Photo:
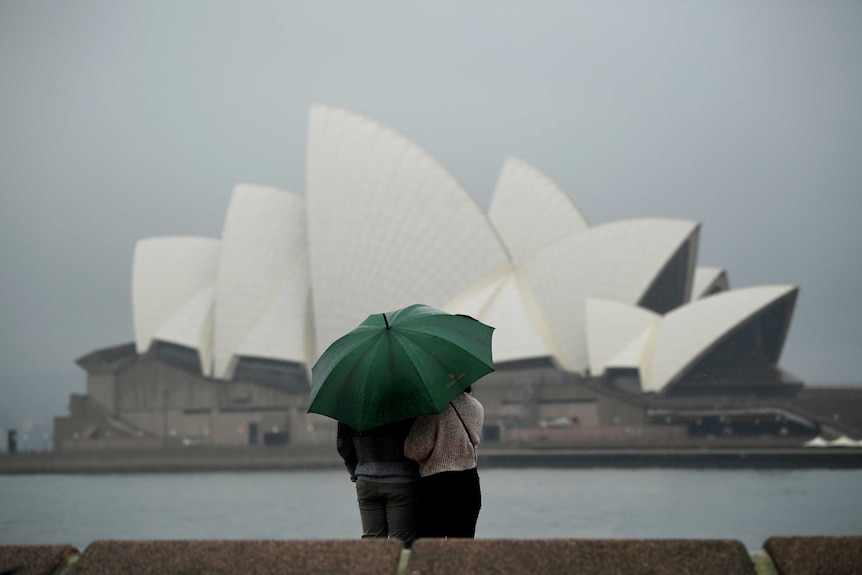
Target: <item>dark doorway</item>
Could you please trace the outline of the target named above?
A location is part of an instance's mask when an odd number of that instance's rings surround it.
[[[257,423],[249,423],[248,429],[249,445],[258,445],[259,441],[259,431]]]

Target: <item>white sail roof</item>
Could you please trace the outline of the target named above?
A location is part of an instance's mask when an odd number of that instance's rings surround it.
[[[514,157],[508,157],[505,161],[496,185],[489,209],[489,218],[500,233],[515,263],[522,263],[539,250],[563,238],[586,230],[590,226],[577,206],[564,190],[546,175],[528,162]]]
[[[215,285],[211,284],[203,288],[189,299],[156,333],[152,340],[177,344],[197,350],[202,373],[208,376],[212,374],[213,313],[215,297]]]
[[[596,297],[631,304],[638,304],[675,254],[687,243],[696,244],[699,225],[695,222],[663,219],[639,219],[620,221],[593,227],[581,233],[566,238],[540,251],[525,266],[530,285],[545,318],[560,355],[558,359],[566,369],[583,373],[589,365],[585,324],[587,298]]]
[[[656,322],[638,335],[605,363],[604,369],[622,368],[637,369],[642,380],[643,367],[647,361],[653,332],[656,330],[659,322]]]
[[[661,391],[679,379],[687,369],[706,354],[715,345],[731,332],[775,302],[788,297],[795,297],[798,287],[790,285],[776,285],[745,288],[719,293],[676,309],[665,315],[652,337],[652,351],[647,364],[642,372],[642,387],[644,391]]]
[[[208,357],[210,342],[213,295],[220,249],[220,240],[209,238],[179,236],[142,239],[136,243],[133,260],[132,295],[136,350],[140,353],[147,352],[155,339],[179,344],[197,349],[202,359]]]
[[[503,362],[530,358],[555,356],[556,352],[552,348],[553,340],[548,331],[543,318],[529,291],[529,287],[520,268],[516,268],[506,275],[491,283],[481,290],[468,290],[467,294],[460,296],[443,307],[445,311],[469,315],[495,328],[492,342],[494,362]]]
[[[706,296],[719,292],[726,291],[730,289],[729,281],[725,270],[721,268],[716,267],[696,266],[692,287],[691,300],[699,299]]]
[[[645,332],[654,328],[662,320],[660,315],[635,305],[614,301],[589,297],[586,304],[586,329],[590,373],[595,377],[603,374],[610,361],[615,359],[614,367],[622,367],[620,353]],[[635,355],[633,364],[625,367],[640,367],[640,357]]]
[[[133,294],[136,347],[144,354],[155,339],[197,349],[204,374],[229,379],[240,356],[311,364],[328,345],[370,315],[419,302],[472,316],[495,327],[494,358],[499,362],[550,356],[566,370],[599,375],[610,367],[638,368],[644,391],[663,391],[674,385],[697,362],[749,320],[771,309],[767,360],[777,359],[793,305],[771,308],[772,303],[796,296],[794,286],[770,286],[731,291],[723,268],[695,267],[699,223],[681,220],[657,219],[624,220],[592,227],[564,191],[534,166],[517,158],[506,158],[487,215],[442,164],[410,140],[380,123],[336,107],[314,105],[308,123],[306,196],[266,186],[238,184],[227,211],[222,240],[182,237],[153,238],[137,242],[133,267]]]
[[[313,105],[310,115],[307,150],[307,212],[311,281],[314,291],[314,322],[318,353],[369,315],[417,303],[441,307],[468,287],[500,276],[509,269],[508,254],[482,209],[460,184],[435,158],[401,134],[361,115],[325,105]]]
[[[236,186],[228,208],[224,227],[216,293],[214,350],[215,376],[229,379],[240,355],[245,355],[300,362],[307,362],[305,337],[309,287],[306,260],[305,199],[300,195],[281,189],[261,185],[241,184]]]

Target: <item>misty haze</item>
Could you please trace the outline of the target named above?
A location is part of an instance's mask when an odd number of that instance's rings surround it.
[[[0,2],[0,267],[0,544],[88,544],[100,539],[358,539],[362,533],[353,485],[336,448],[336,419],[309,410],[313,365],[328,346],[368,317],[419,302],[494,326],[494,372],[474,383],[475,398],[485,407],[477,452],[483,492],[478,538],[654,538],[737,539],[755,551],[772,535],[859,535],[862,509],[854,490],[862,475],[862,324],[859,216],[862,210],[862,4],[836,1],[677,2],[436,2],[431,4],[193,0],[177,3]]]

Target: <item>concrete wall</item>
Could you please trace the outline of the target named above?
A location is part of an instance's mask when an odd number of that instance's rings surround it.
[[[143,358],[127,368],[117,377],[116,394],[119,417],[148,432],[173,441],[231,446],[249,445],[252,438],[251,429],[257,426],[257,444],[263,444],[267,433],[284,433],[290,442],[303,442],[313,434],[305,420],[307,394],[289,393],[277,388],[249,382],[228,382],[210,379],[197,375],[154,358]]]
[[[112,373],[93,373],[87,375],[87,396],[92,400],[111,412],[115,412],[117,408],[115,401],[115,375]]]
[[[246,381],[231,382],[209,379],[155,357],[141,357],[114,373],[88,373],[88,396],[72,396],[69,416],[55,419],[54,440],[59,449],[81,449],[112,448],[125,437],[127,446],[215,445],[230,446],[249,445],[254,435],[251,430],[256,429],[257,444],[261,445],[268,441],[283,441],[312,444],[323,441],[334,442],[335,423],[322,421],[320,417],[306,414],[308,393],[290,393],[282,389]]]
[[[565,374],[551,367],[535,368],[509,369],[492,373],[484,378],[474,386],[474,394],[485,408],[486,426],[498,425],[503,429],[530,427],[538,428],[547,423],[564,418],[584,427],[619,425],[643,425],[647,423],[642,409],[636,405],[618,399],[612,395],[602,395],[570,374]]]
[[[616,399],[610,396],[599,396],[598,403],[600,425],[618,425],[622,424],[637,425],[646,425],[648,422],[643,409],[636,405]]]
[[[218,407],[218,386],[201,376],[190,373],[154,358],[144,358],[132,364],[118,375],[115,389],[117,413],[122,416],[129,413],[152,412],[150,411],[214,408]]]
[[[506,432],[506,441],[513,445],[527,447],[569,447],[575,445],[600,445],[610,443],[617,445],[642,445],[671,444],[683,440],[688,436],[687,429],[683,426],[635,426],[606,426],[561,428],[553,427],[510,430]]]
[[[331,419],[306,413],[309,391],[294,392],[249,381],[227,381],[211,379],[158,357],[140,356],[113,373],[94,372],[88,375],[88,396],[91,407],[102,406],[105,412],[101,417],[116,420],[112,428],[105,427],[103,435],[89,433],[89,439],[108,439],[125,434],[128,438],[159,437],[164,445],[191,445],[240,446],[278,442],[313,444],[334,441],[336,425]],[[587,384],[576,376],[537,361],[520,367],[508,366],[485,377],[474,386],[474,393],[485,408],[486,442],[506,441],[508,431],[527,428],[538,429],[563,421],[581,428],[624,426],[640,429],[645,422],[641,408]],[[80,432],[92,418],[90,414],[57,419],[55,443],[82,449]]]
[[[112,438],[82,439],[63,439],[58,447],[58,451],[92,451],[96,452],[110,450],[114,451],[139,450],[151,450],[159,448],[163,446],[162,438],[144,437],[137,438],[119,437]]]
[[[108,412],[105,408],[91,400],[88,395],[72,394],[69,400],[69,416],[55,417],[53,435],[55,449],[59,451],[72,448],[84,441],[99,438]]]
[[[596,426],[600,425],[599,405],[599,401],[562,401],[558,403],[544,403],[538,406],[537,412],[540,426],[560,420],[567,420],[576,425],[588,427]]]

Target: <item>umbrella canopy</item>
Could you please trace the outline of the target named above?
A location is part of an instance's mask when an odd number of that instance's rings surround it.
[[[438,413],[458,394],[480,378],[494,370],[491,349],[493,328],[467,316],[449,314],[425,305],[416,304],[396,311],[371,315],[356,328],[330,345],[312,368],[312,388],[308,412],[326,415],[361,431],[391,422],[418,416]]]

